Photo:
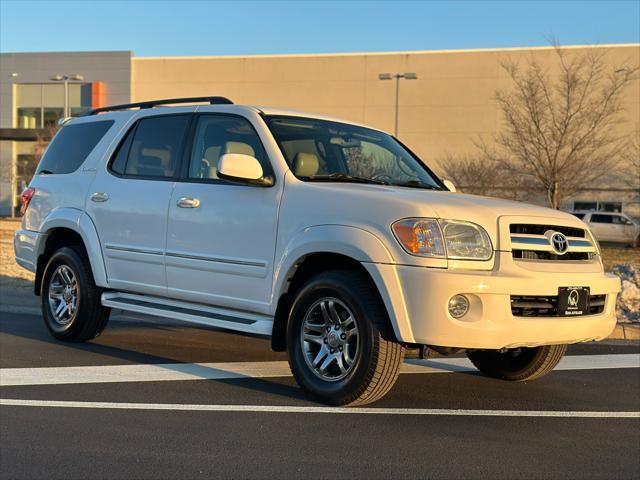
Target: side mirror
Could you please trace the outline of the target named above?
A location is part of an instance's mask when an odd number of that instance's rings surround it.
[[[269,186],[273,185],[273,179],[270,177],[265,177],[264,172],[260,163],[256,158],[250,155],[234,153],[229,153],[221,156],[218,162],[217,171],[219,177],[228,180],[258,185]]]
[[[456,192],[457,190],[454,184],[451,180],[445,179],[444,178],[443,183],[447,189],[451,192]]]

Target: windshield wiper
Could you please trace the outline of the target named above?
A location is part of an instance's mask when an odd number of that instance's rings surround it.
[[[42,174],[46,175],[53,174],[53,172],[49,170],[43,169],[38,172],[39,175]]]
[[[437,186],[432,185],[423,183],[423,182],[416,180],[410,180],[410,181],[402,183],[394,183],[395,186],[407,187],[412,188],[418,188],[432,190],[441,190],[441,188]]]
[[[349,175],[344,173],[335,172],[330,174],[312,175],[305,177],[311,181],[331,181],[359,183],[373,184],[386,185],[391,185],[391,183],[385,181],[368,178]]]

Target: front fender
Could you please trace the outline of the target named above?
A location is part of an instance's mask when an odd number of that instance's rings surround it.
[[[413,337],[406,319],[406,308],[403,296],[398,294],[399,284],[387,285],[386,280],[393,281],[398,279],[388,275],[380,275],[372,265],[390,265],[395,263],[391,253],[377,236],[363,229],[355,227],[342,225],[320,225],[305,228],[293,237],[285,247],[277,264],[274,274],[272,305],[276,306],[280,298],[287,290],[289,281],[292,277],[298,265],[308,256],[319,253],[333,253],[343,255],[362,263],[368,271],[380,294],[387,310],[397,340],[408,342],[412,341]]]
[[[36,259],[44,252],[47,238],[52,231],[57,228],[67,228],[74,231],[80,235],[83,241],[90,263],[96,285],[102,287],[108,287],[108,283],[104,260],[97,232],[95,226],[89,216],[81,210],[73,208],[61,208],[53,211],[47,216],[41,226],[41,232],[36,247]]]

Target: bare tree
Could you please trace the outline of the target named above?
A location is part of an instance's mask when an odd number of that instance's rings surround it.
[[[441,166],[445,177],[451,179],[460,192],[486,196],[493,196],[517,200],[525,200],[530,194],[532,189],[523,181],[521,176],[514,175],[510,169],[506,169],[494,159],[480,151],[478,154],[466,154],[458,156],[448,154],[438,162]]]
[[[629,139],[627,148],[623,154],[624,167],[622,170],[623,173],[622,182],[632,188],[637,190],[640,195],[640,128],[636,128],[636,130]]]
[[[629,144],[617,126],[623,121],[621,96],[638,71],[638,67],[623,65],[612,66],[605,60],[606,50],[590,49],[585,53],[569,52],[557,46],[554,51],[558,72],[549,72],[532,58],[524,67],[514,61],[504,62],[502,67],[512,81],[512,89],[497,92],[496,99],[505,121],[504,128],[497,134],[495,147],[481,146],[483,153],[505,169],[528,179],[532,188],[545,192],[549,206],[558,209],[563,200],[612,171],[623,156],[628,155]]]

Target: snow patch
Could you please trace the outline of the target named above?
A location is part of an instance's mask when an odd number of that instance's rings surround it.
[[[630,263],[614,265],[611,272],[620,277],[622,281],[622,290],[618,298],[617,303],[616,310],[618,322],[640,322],[640,269],[637,264]]]

